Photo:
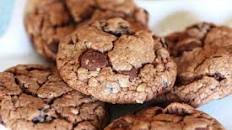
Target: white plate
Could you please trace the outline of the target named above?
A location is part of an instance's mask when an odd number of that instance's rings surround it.
[[[164,35],[173,31],[182,30],[187,26],[198,21],[204,21],[213,22],[219,24],[232,25],[232,1],[228,0],[187,0],[189,1],[181,0],[156,0],[137,0],[137,3],[141,6],[147,9],[150,14],[150,22],[149,24],[155,34],[160,35]],[[35,53],[25,33],[23,25],[23,18],[24,6],[27,0],[16,0],[15,7],[13,12],[13,16],[10,21],[9,26],[6,32],[0,39],[0,72],[7,68],[18,64],[35,63],[45,63],[45,61]],[[214,101],[200,107],[199,109],[207,113],[215,118],[224,125],[227,130],[232,130],[232,96],[230,96],[220,100]],[[5,128],[0,125],[0,130],[5,130]]]

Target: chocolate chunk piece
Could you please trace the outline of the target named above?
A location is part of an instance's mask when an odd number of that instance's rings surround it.
[[[132,81],[138,76],[138,72],[139,72],[136,68],[133,68],[129,71],[121,71],[120,73],[122,74],[129,75],[130,79],[129,77],[130,81]]]
[[[80,58],[81,65],[82,67],[87,69],[91,71],[93,71],[107,66],[108,65],[108,61],[107,56],[102,53],[98,51],[92,50],[94,49],[90,49],[85,52],[83,54]]]

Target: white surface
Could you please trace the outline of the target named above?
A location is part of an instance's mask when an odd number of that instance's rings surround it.
[[[158,1],[150,0],[137,0],[138,4],[143,7],[147,9],[150,14],[150,26],[156,35],[163,35],[177,30],[181,30],[188,25],[198,21],[206,21],[215,23],[220,24],[232,25],[232,9],[231,7],[232,1],[228,0],[177,0],[162,0]],[[0,72],[7,68],[18,64],[35,63],[45,63],[34,51],[30,44],[25,32],[23,25],[23,13],[24,7],[26,0],[16,0],[15,9],[13,13],[13,17],[11,21],[7,31],[4,36],[0,38]],[[227,130],[232,130],[232,96],[223,99],[211,102],[199,108],[201,110],[216,118],[218,120],[224,125]],[[4,128],[0,125],[0,130],[4,130]]]

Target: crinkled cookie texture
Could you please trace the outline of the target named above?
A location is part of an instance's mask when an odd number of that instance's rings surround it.
[[[43,66],[37,65],[19,65],[4,72],[0,73],[0,114],[4,125],[12,130],[102,130],[103,124],[105,124],[106,114],[105,107],[104,103],[100,102],[93,98],[80,93],[68,87],[59,77],[56,73],[49,68]]]
[[[221,124],[213,118],[206,114],[195,109],[188,105],[184,104],[176,103],[172,103],[165,108],[155,107],[151,107],[134,114],[127,115],[115,120],[109,125],[103,130],[225,130]]]
[[[176,86],[174,87],[173,94],[180,100],[190,104],[194,106],[198,106],[206,103],[212,100],[222,98],[228,95],[232,94],[232,36],[232,29],[228,27],[222,26],[216,26],[212,24],[206,23],[201,23],[188,27],[184,32],[176,33],[170,35],[166,38],[169,43],[169,48],[171,53],[175,58],[177,65],[177,74],[178,76]]]
[[[87,21],[91,22],[97,19],[102,19],[108,17],[120,16],[121,17],[126,17],[140,22],[141,24],[146,25],[148,20],[148,15],[145,10],[140,8],[135,4],[133,0],[30,0],[28,4],[28,8],[26,14],[25,21],[25,25],[27,33],[29,34],[33,44],[37,52],[48,59],[55,60],[59,43],[61,39],[73,32],[73,31],[77,25],[85,23]]]
[[[156,96],[171,89],[174,83],[176,75],[176,66],[174,62],[170,57],[165,45],[161,39],[152,36],[150,32],[140,27],[134,25],[137,25],[121,18],[112,18],[107,20],[100,20],[86,26],[79,27],[74,34],[67,38],[60,44],[57,59],[57,66],[62,78],[73,88],[88,95],[91,95],[102,101],[113,103],[142,103],[156,97]]]

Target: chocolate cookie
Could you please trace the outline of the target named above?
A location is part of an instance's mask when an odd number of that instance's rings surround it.
[[[171,89],[174,83],[176,75],[176,66],[174,62],[170,57],[165,45],[160,38],[155,37],[154,38],[150,32],[133,22],[120,18],[113,18],[106,20],[100,20],[85,26],[79,27],[75,33],[67,38],[60,44],[57,56],[57,66],[62,78],[73,88],[85,94],[94,96],[98,99],[106,102],[123,104],[126,103],[142,103],[156,97],[156,96]]]
[[[59,77],[56,72],[50,69],[43,66],[37,65],[19,65],[4,72],[0,73],[0,114],[4,125],[12,130],[101,130],[104,124],[105,124],[106,116],[105,106],[104,103],[100,102],[93,98],[80,93],[68,87]]]
[[[108,18],[110,14],[112,16],[117,16],[130,18],[140,22],[142,24],[146,25],[148,20],[148,16],[146,11],[136,6],[133,0],[30,0],[27,11],[25,19],[25,24],[27,33],[29,34],[34,45],[38,53],[50,59],[55,60],[57,52],[58,45],[61,39],[72,32],[76,26],[87,21],[92,21],[97,18],[99,19],[105,17],[105,12],[109,12],[107,14]],[[96,16],[100,11],[101,15]],[[91,17],[94,16],[94,18]]]
[[[190,104],[194,106],[198,106],[206,103],[212,100],[222,98],[232,93],[232,35],[232,29],[224,26],[216,26],[212,24],[206,23],[200,23],[195,25],[188,27],[184,32],[176,33],[170,35],[166,38],[169,43],[169,48],[171,53],[175,58],[177,65],[178,71],[177,82],[172,93],[178,100],[183,101]]]
[[[127,115],[115,120],[108,126],[103,130],[225,130],[221,124],[213,118],[208,115],[193,108],[192,107],[185,104],[175,103],[171,104],[165,108],[155,107],[151,107],[134,114]]]

